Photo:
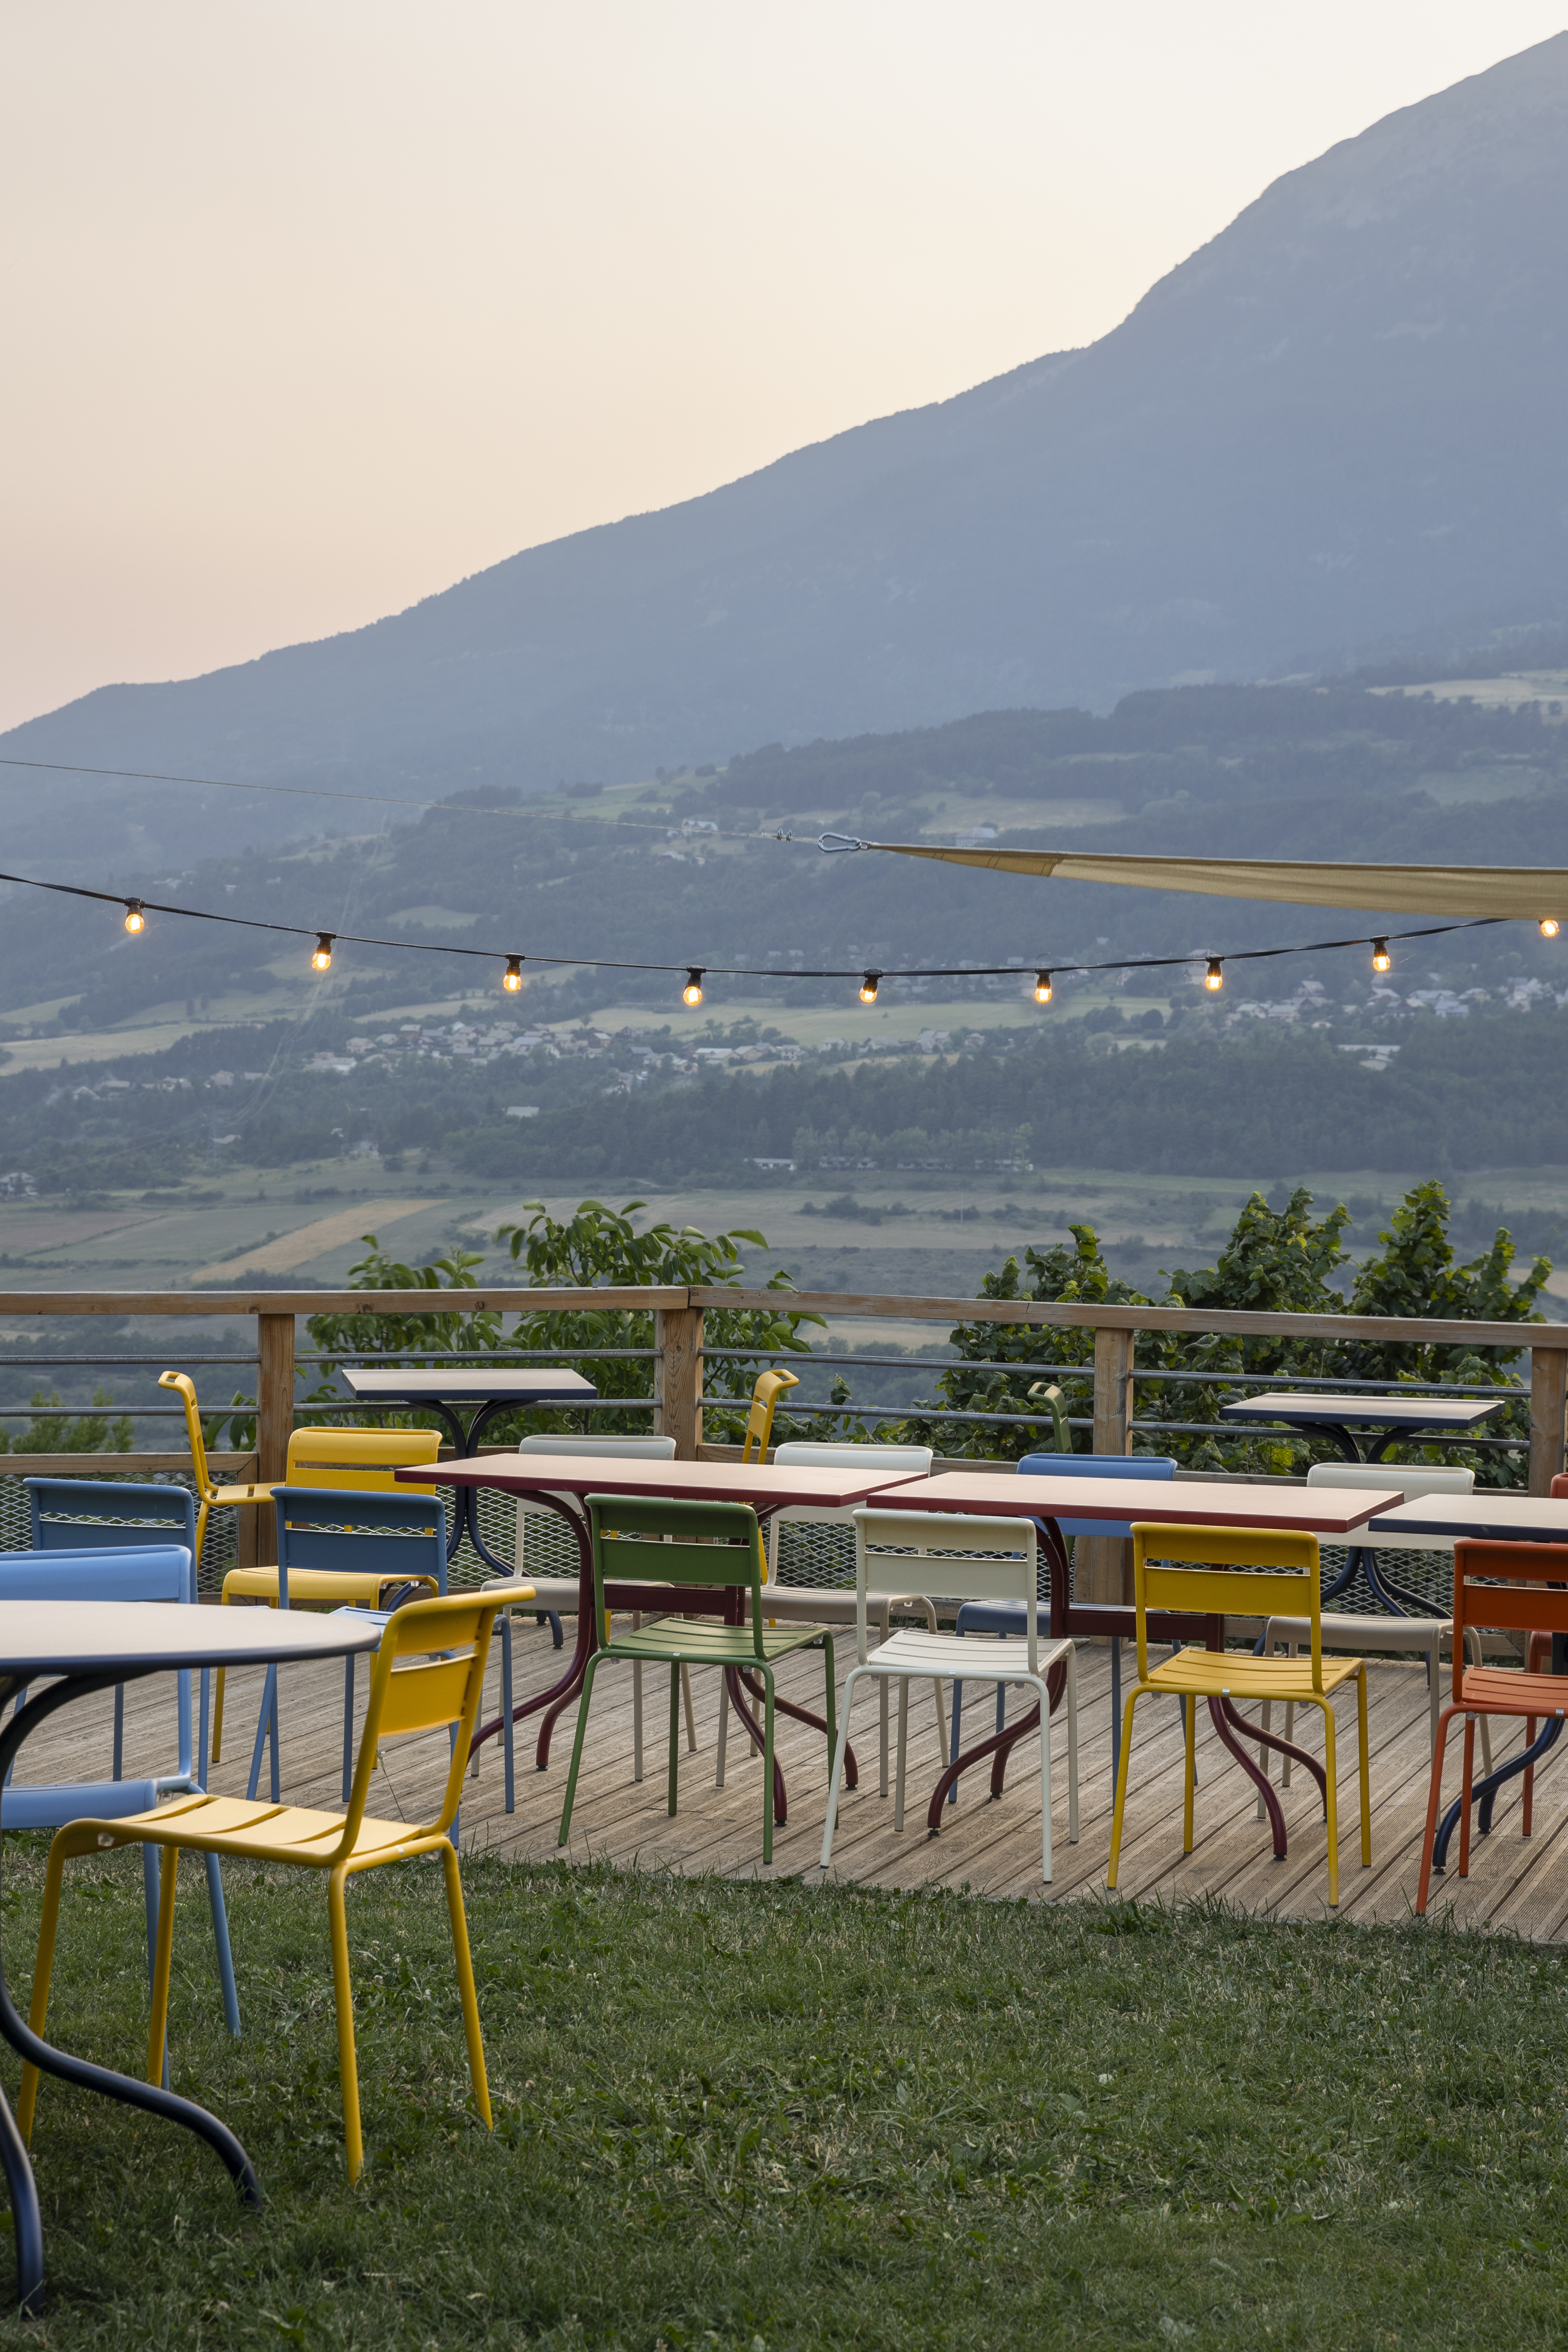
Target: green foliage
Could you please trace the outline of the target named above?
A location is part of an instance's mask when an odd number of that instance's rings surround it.
[[[1249,2352],[1261,2346],[1474,2352],[1559,2343],[1568,2189],[1560,2133],[1561,1958],[1549,1948],[1430,1927],[1285,1924],[1208,1908],[991,1900],[521,1864],[466,1854],[462,1869],[496,2126],[487,2134],[472,2114],[439,1871],[422,1862],[360,1877],[348,1906],[368,2165],[354,2190],[344,2186],[323,1889],[316,1874],[225,1865],[246,2035],[223,2031],[199,1870],[177,1897],[172,2084],[232,2124],[257,2166],[267,2202],[246,2215],[212,2154],[158,2119],[46,2083],[34,2142],[49,2266],[49,2352],[298,2344],[320,2352],[1121,2352],[1144,2346]],[[147,2029],[141,1868],[133,1851],[70,1865],[50,2013],[62,2046],[140,2073]],[[5,1931],[13,1956],[33,1951],[47,1842],[5,1838]]]
[[[129,1453],[132,1448],[134,1425],[131,1416],[120,1415],[110,1419],[107,1410],[114,1402],[112,1391],[101,1385],[95,1389],[92,1402],[97,1411],[88,1414],[73,1414],[60,1407],[60,1401],[54,1391],[35,1391],[30,1400],[35,1418],[26,1429],[15,1436],[0,1430],[0,1454],[30,1454]]]

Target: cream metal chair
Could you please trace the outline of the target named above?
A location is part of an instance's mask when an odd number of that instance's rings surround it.
[[[857,1598],[854,1587],[830,1588],[784,1585],[778,1581],[781,1528],[789,1526],[837,1527],[855,1535],[852,1508],[794,1506],[773,1514],[766,1526],[767,1566],[764,1601],[770,1623],[850,1626],[857,1622]],[[774,1449],[775,1466],[803,1468],[863,1467],[870,1456],[877,1468],[922,1477],[931,1475],[934,1456],[932,1448],[864,1444],[790,1442]],[[888,1640],[891,1610],[901,1606],[924,1616],[929,1631],[936,1632],[936,1613],[930,1600],[889,1588],[873,1591],[868,1601],[879,1643]],[[889,1782],[889,1690],[885,1681],[879,1685],[879,1794],[886,1797]],[[726,1685],[721,1688],[716,1787],[724,1787],[730,1701]],[[939,1711],[939,1737],[944,1767],[948,1759],[947,1727],[939,1685],[933,1684]],[[878,1562],[879,1589],[885,1571]]]
[[[1065,1664],[1068,1738],[1069,1842],[1079,1836],[1076,1652],[1071,1639],[1041,1639],[1038,1628],[1037,1535],[1033,1520],[859,1507],[853,1512],[857,1544],[857,1663],[847,1678],[819,1862],[825,1872],[829,1866],[855,1685],[864,1676],[900,1685],[894,1831],[902,1829],[906,1768],[909,1682],[930,1677],[938,1685],[938,1721],[942,1717],[939,1681],[962,1670],[965,1681],[1015,1683],[1035,1689],[1039,1702],[1043,1879],[1052,1879],[1049,1670],[1059,1661]],[[878,1550],[897,1552],[899,1574],[925,1600],[1021,1602],[1025,1616],[1024,1640],[973,1633],[962,1637],[927,1629],[900,1629],[873,1650],[868,1643],[872,1562]]]
[[[1440,1700],[1440,1653],[1452,1635],[1452,1618],[1356,1613],[1325,1609],[1320,1616],[1320,1648],[1360,1653],[1402,1651],[1425,1655],[1427,1664],[1431,1745],[1436,1747]],[[1333,1463],[1312,1465],[1307,1475],[1308,1486],[1385,1491],[1398,1487],[1406,1501],[1436,1494],[1468,1494],[1474,1490],[1474,1471],[1468,1468],[1438,1468]],[[1273,1655],[1281,1643],[1293,1659],[1300,1644],[1310,1641],[1310,1625],[1306,1617],[1272,1616],[1267,1623],[1263,1655]],[[1426,1552],[1452,1549],[1454,1538],[1436,1536],[1379,1537],[1374,1543],[1355,1548],[1384,1551]],[[1293,1738],[1295,1704],[1286,1703],[1285,1738]],[[1486,1769],[1490,1772],[1489,1733],[1483,1717],[1482,1735]],[[1290,1758],[1282,1759],[1281,1787],[1290,1786]],[[1271,1728],[1271,1705],[1265,1698],[1261,1717],[1262,1728]],[[1472,1629],[1470,1642],[1476,1664],[1480,1663],[1479,1635]],[[1261,1755],[1265,1773],[1270,1769],[1268,1749]],[[1257,1819],[1264,1819],[1263,1800],[1258,1797]]]

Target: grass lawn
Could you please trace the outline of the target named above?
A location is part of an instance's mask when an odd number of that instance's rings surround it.
[[[215,2158],[184,2134],[46,2082],[35,2145],[46,2230],[50,2301],[42,2324],[0,2321],[0,2337],[42,2347],[245,2346],[739,2347],[857,2347],[1562,2346],[1565,2340],[1563,1966],[1556,1951],[1441,1931],[1269,1926],[1214,1912],[1036,1905],[522,1868],[481,1859],[464,1865],[498,2127],[488,2136],[471,2115],[437,1871],[418,1863],[359,1882],[351,1898],[368,2166],[355,2191],[343,2179],[322,1886],[301,1873],[226,1873],[246,2038],[224,2034],[200,1873],[183,1874],[174,2011],[173,2081],[235,2125],[260,2171],[267,2208],[245,2216]],[[68,1884],[50,2027],[71,2048],[136,2070],[145,2048],[140,1861],[129,1853],[76,1864]],[[46,1842],[6,1838],[3,1923],[19,1995],[30,1964]]]

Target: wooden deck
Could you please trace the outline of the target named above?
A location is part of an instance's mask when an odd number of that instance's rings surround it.
[[[1019,1747],[1003,1801],[988,1802],[984,1767],[969,1777],[936,1839],[925,1833],[925,1807],[940,1764],[931,1685],[911,1689],[906,1829],[894,1832],[892,1798],[878,1795],[877,1696],[858,1699],[852,1728],[861,1785],[843,1799],[832,1866],[837,1878],[897,1889],[941,1885],[993,1896],[1100,1899],[1103,1894],[1112,1800],[1109,1649],[1080,1649],[1080,1843],[1068,1843],[1066,1727],[1059,1714],[1053,1727],[1055,1881],[1041,1885],[1037,1758],[1032,1740]],[[1300,1771],[1283,1796],[1289,1853],[1277,1864],[1251,1788],[1200,1717],[1195,1852],[1183,1857],[1180,1725],[1174,1702],[1149,1700],[1140,1709],[1119,1893],[1171,1901],[1215,1895],[1260,1914],[1312,1918],[1326,1915],[1325,1834],[1312,1783]],[[665,1806],[668,1685],[661,1670],[647,1675],[646,1779],[633,1781],[631,1668],[605,1667],[591,1719],[569,1856],[626,1867],[761,1875],[762,1770],[731,1722],[726,1788],[715,1788],[718,1675],[694,1676],[697,1753],[681,1742],[679,1815],[671,1821]],[[1369,1668],[1373,1867],[1359,1864],[1353,1696],[1341,1702],[1342,1916],[1366,1922],[1404,1920],[1413,1906],[1430,1770],[1425,1668],[1419,1662]],[[1503,1792],[1491,1836],[1476,1842],[1468,1882],[1451,1870],[1435,1885],[1433,1914],[1547,1941],[1568,1936],[1568,1781],[1549,1765],[1537,1781],[1532,1838],[1521,1839],[1519,1782]],[[500,1741],[488,1745],[463,1796],[462,1846],[525,1861],[553,1857],[575,1711],[559,1723],[548,1772],[535,1770],[531,1725],[518,1726],[515,1812],[504,1811]],[[342,1769],[342,1668],[331,1663],[282,1671],[283,1795],[289,1801],[336,1806]],[[778,1750],[788,1785],[789,1822],[776,1832],[772,1874],[816,1877],[828,1769],[821,1736],[782,1718]],[[23,1750],[22,1776],[34,1781],[110,1770],[110,1701],[107,1694],[72,1707]],[[447,1748],[442,1736],[387,1743],[373,1809],[414,1820],[437,1801]],[[126,1692],[126,1774],[166,1769],[174,1747],[173,1684],[160,1679]],[[250,1670],[230,1675],[226,1756],[210,1775],[215,1790],[244,1793],[262,1677]],[[518,1699],[552,1682],[564,1660],[530,1619],[517,1628]],[[822,1660],[812,1654],[785,1662],[780,1691],[821,1711]],[[994,1694],[972,1684],[965,1696],[965,1738],[976,1738],[994,1719]],[[1493,1756],[1517,1752],[1521,1731],[1498,1725]],[[499,1712],[499,1643],[490,1657],[489,1713]],[[1295,1736],[1310,1748],[1321,1738],[1301,1713]],[[1457,1794],[1458,1739],[1447,1779]],[[840,1643],[840,1677],[853,1643]]]

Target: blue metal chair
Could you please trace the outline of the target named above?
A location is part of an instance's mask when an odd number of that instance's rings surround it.
[[[0,1600],[164,1602],[195,1606],[196,1596],[193,1553],[184,1545],[114,1549],[101,1544],[89,1549],[0,1553]],[[122,1710],[117,1706],[112,1778],[108,1781],[17,1785],[9,1778],[0,1794],[0,1825],[6,1829],[58,1829],[81,1817],[116,1819],[151,1810],[172,1795],[193,1793],[203,1787],[192,1756],[190,1673],[181,1670],[176,1679],[177,1759],[173,1772],[129,1781],[121,1777]],[[240,2021],[221,1880],[215,1855],[206,1875],[226,2019],[230,2033],[240,2034]],[[154,1962],[159,1884],[157,1861],[143,1857],[150,1974]],[[26,1701],[26,1688],[16,1696],[18,1710]]]
[[[1170,1482],[1175,1477],[1175,1459],[1145,1455],[1120,1456],[1044,1453],[1025,1456],[1016,1465],[1018,1474],[1060,1477],[1110,1478]],[[958,1612],[957,1631],[961,1635],[969,1631],[1005,1635],[1025,1632],[1025,1612],[1020,1605],[968,1602]],[[1095,1519],[1058,1519],[1057,1525],[1063,1538],[1083,1536],[1130,1539],[1132,1524]],[[1121,1714],[1121,1638],[1112,1636],[1112,1754],[1118,1751]],[[954,1682],[951,1754],[957,1756],[962,1704],[962,1684]],[[997,1732],[1005,1727],[1005,1690],[997,1685]],[[949,1792],[949,1803],[957,1802],[957,1783]]]
[[[382,1609],[399,1597],[399,1588],[416,1587],[419,1597],[447,1591],[446,1523],[440,1498],[425,1494],[280,1486],[274,1492],[278,1542],[278,1607],[315,1606],[358,1601],[366,1573],[380,1575]],[[267,1670],[247,1790],[249,1799],[257,1795],[264,1748],[269,1748],[271,1801],[281,1801],[277,1665]],[[345,1773],[351,1769],[355,1660],[345,1659]]]

